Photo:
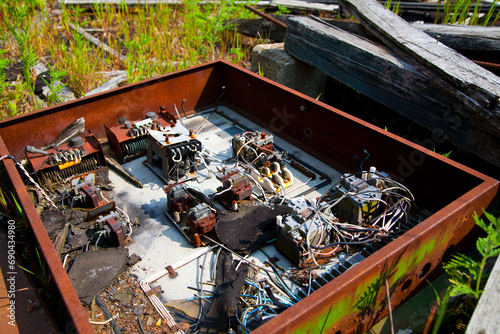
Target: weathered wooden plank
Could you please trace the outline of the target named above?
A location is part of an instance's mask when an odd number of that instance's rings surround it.
[[[44,83],[41,89],[41,93],[44,97],[45,101],[51,93],[51,89],[48,85],[50,84],[52,88],[57,91],[57,97],[59,102],[61,103],[73,100],[75,99],[74,93],[66,86],[62,82],[58,80],[58,81]],[[37,63],[32,69],[31,67],[31,72],[35,74],[35,76],[39,76],[41,74],[50,72],[49,70],[45,65],[41,63]]]
[[[423,66],[422,70],[431,78],[431,72],[439,76],[450,83],[454,89],[463,94],[462,102],[470,107],[470,112],[476,113],[487,122],[500,130],[500,78],[472,62],[457,52],[412,26],[389,10],[374,0],[340,0],[341,4],[347,8],[366,28],[392,49],[401,54],[409,55]]]
[[[71,23],[69,23],[70,28],[76,31],[92,43],[102,49],[107,53],[119,59],[123,62],[126,62],[127,58],[119,52],[110,47],[109,46],[90,34],[86,32],[83,28],[76,26]]]
[[[273,0],[271,1],[259,1],[256,5],[257,8],[269,7],[273,8],[278,8],[278,5],[285,7],[288,9],[307,10],[321,11],[328,12],[335,12],[339,10],[339,6],[332,4],[327,4],[311,2],[307,2],[296,0]]]
[[[85,96],[89,96],[100,93],[119,87],[119,84],[127,80],[127,73],[125,72],[109,80],[102,85],[88,92]]]
[[[500,27],[488,26],[489,27],[475,26],[426,24],[416,22],[410,23],[412,27],[423,31],[430,36],[437,39],[442,43],[455,50],[491,51],[500,52]],[[236,19],[229,22],[235,26],[238,32],[250,37],[263,36],[275,41],[280,42],[284,40],[285,30],[271,23],[260,18],[258,19]],[[376,37],[369,33],[359,22],[331,19],[324,19],[324,21],[341,29],[360,36],[372,39]],[[286,24],[288,23],[289,15],[270,15],[274,18]]]
[[[500,136],[498,128],[486,125],[482,119],[462,101],[466,97],[447,82],[434,75],[430,77],[422,71],[423,67],[407,55],[398,55],[386,47],[349,33],[333,26],[326,25],[311,18],[301,17],[289,18],[284,48],[295,57],[319,68],[328,75],[344,83],[379,102],[391,108],[419,124],[433,131],[436,143],[444,137],[469,152],[495,164],[500,166],[500,141],[495,139]]]
[[[443,25],[431,24],[411,23],[411,26],[423,31],[428,35],[438,40],[444,44],[456,50],[470,50],[493,51],[500,51],[500,27],[490,26],[486,27],[478,26],[456,25]]]

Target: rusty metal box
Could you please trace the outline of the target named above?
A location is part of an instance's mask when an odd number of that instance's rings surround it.
[[[227,87],[222,103],[238,113],[338,170],[344,172],[351,172],[355,169],[353,155],[363,156],[363,150],[369,150],[373,164],[410,188],[419,200],[419,205],[432,212],[430,216],[407,232],[375,252],[361,262],[295,305],[257,329],[255,333],[287,333],[291,332],[318,333],[325,331],[340,333],[363,332],[388,313],[385,294],[385,280],[389,282],[393,308],[400,304],[474,227],[473,214],[487,207],[497,193],[498,181],[327,105],[224,61],[211,63],[144,81],[28,114],[0,121],[0,155],[14,155],[27,145],[50,142],[71,120],[84,116],[87,128],[101,140],[105,140],[106,136],[104,124],[113,124],[119,114],[132,119],[140,119],[145,110],[156,110],[159,106],[180,103],[180,99],[186,98],[186,110],[191,114],[215,105],[222,86]],[[58,257],[12,160],[3,159],[5,167],[52,277],[52,282],[59,292],[73,326],[79,332],[93,332],[85,312]]]

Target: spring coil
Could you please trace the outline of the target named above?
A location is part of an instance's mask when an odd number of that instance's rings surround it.
[[[146,138],[145,138],[124,144],[124,147],[125,155],[129,156],[140,155],[145,153],[147,149],[147,142]]]
[[[83,158],[80,163],[62,170],[56,170],[56,169],[49,171],[44,174],[44,177],[49,179],[53,183],[63,183],[66,179],[82,174],[89,173],[96,170],[98,166],[97,160],[94,158]]]

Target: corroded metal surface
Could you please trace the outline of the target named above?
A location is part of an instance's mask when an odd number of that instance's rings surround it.
[[[16,155],[25,145],[40,146],[51,141],[67,125],[79,117],[85,117],[86,127],[101,139],[106,138],[104,124],[115,127],[119,116],[125,116],[130,119],[141,119],[147,111],[157,111],[160,106],[167,106],[167,112],[186,98],[185,108],[191,113],[214,105],[224,86],[226,91],[222,102],[256,123],[343,172],[355,171],[358,161],[352,156],[366,157],[365,149],[370,155],[369,164],[387,172],[395,179],[402,182],[415,193],[419,207],[427,209],[433,214],[418,225],[344,273],[277,317],[257,329],[256,333],[272,333],[295,332],[314,333],[325,332],[340,333],[363,332],[387,313],[385,289],[385,279],[390,283],[392,308],[398,306],[441,261],[445,253],[466,236],[474,225],[472,214],[486,208],[496,194],[499,182],[329,106],[249,72],[222,61],[205,65],[149,80],[58,106],[0,122],[0,153]],[[12,161],[4,160],[10,177],[30,222],[32,230],[45,258],[56,285],[76,329],[80,332],[91,332],[92,328],[51,243]],[[438,137],[428,139],[438,141]]]

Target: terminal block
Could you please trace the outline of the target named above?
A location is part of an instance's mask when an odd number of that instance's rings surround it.
[[[50,188],[54,184],[66,183],[77,177],[86,175],[90,173],[94,173],[106,166],[105,160],[101,145],[98,139],[89,131],[71,139],[67,144],[63,144],[57,147],[51,147],[45,150],[38,150],[29,146],[26,150],[26,154],[29,165],[39,182]]]
[[[273,136],[269,133],[254,131],[256,132],[246,132],[240,135],[236,135],[233,140],[233,147],[235,154],[245,162],[251,164],[254,168],[251,175],[256,178],[264,188],[269,191],[279,191],[292,185],[294,179],[293,175],[283,162],[281,154],[274,150]]]
[[[193,133],[180,124],[176,124],[173,128],[166,129],[162,131],[156,130],[149,130],[147,137],[147,162],[152,168],[156,165],[161,164],[161,175],[166,182],[177,182],[184,181],[198,177],[196,170],[197,163],[195,157],[202,149],[202,144],[193,134]]]
[[[187,187],[183,184],[177,184],[172,186],[167,186],[163,189],[167,195],[167,202],[168,212],[165,214],[173,221],[175,225],[181,232],[193,245],[198,246],[203,245],[199,237],[210,232],[215,228],[216,218],[215,210],[205,202],[201,201],[205,196],[193,189]]]
[[[125,117],[123,116],[118,119],[119,126],[109,127],[105,125],[105,129],[109,144],[111,148],[121,162],[126,162],[145,155],[147,148],[147,138],[148,130],[162,130],[167,129],[174,125],[175,123],[163,114],[151,111],[146,113],[145,118],[140,120],[130,121]]]

